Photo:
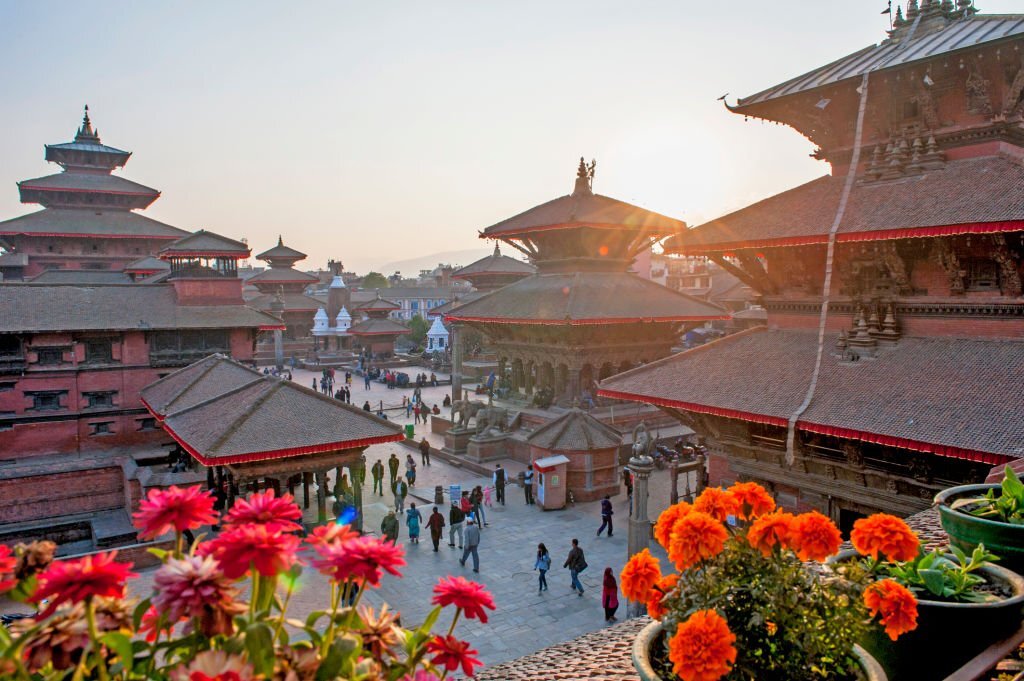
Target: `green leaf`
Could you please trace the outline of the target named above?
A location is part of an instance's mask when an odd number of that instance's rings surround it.
[[[442,610],[441,606],[437,606],[429,613],[426,619],[421,626],[417,629],[417,633],[428,637],[439,616]]]
[[[169,551],[163,549],[155,548],[150,548],[146,551],[160,560],[163,561],[166,556],[168,555]]]
[[[326,616],[328,613],[323,610],[317,610],[310,613],[307,617],[305,626],[308,628],[314,627],[317,621],[322,617]]]
[[[151,600],[148,598],[141,601],[136,607],[133,612],[133,627],[136,631],[140,626],[141,622],[144,615],[151,605]]]
[[[339,676],[343,666],[348,658],[352,657],[357,648],[356,642],[350,638],[339,635],[330,645],[326,656],[323,662],[317,670],[316,681],[329,681]]]
[[[130,675],[133,667],[134,657],[131,638],[119,632],[110,632],[100,636],[100,642],[115,652],[120,660],[126,676]]]
[[[958,547],[954,545],[950,545],[949,549],[954,553],[961,565],[965,565],[969,562],[967,557],[964,551]]]
[[[34,575],[20,581],[15,588],[7,593],[7,597],[15,601],[23,603],[27,603],[35,593],[37,589],[37,577]]]
[[[269,676],[273,673],[274,657],[273,635],[269,626],[263,622],[253,622],[247,628],[245,634],[245,645],[249,660],[259,674]]]
[[[942,570],[924,569],[917,572],[922,579],[925,586],[929,591],[936,595],[943,595],[945,587],[945,579]]]

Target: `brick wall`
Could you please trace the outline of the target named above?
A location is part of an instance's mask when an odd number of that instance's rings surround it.
[[[26,522],[66,515],[85,513],[120,508],[124,505],[124,477],[120,466],[111,466],[70,472],[19,478],[0,481],[0,523]]]

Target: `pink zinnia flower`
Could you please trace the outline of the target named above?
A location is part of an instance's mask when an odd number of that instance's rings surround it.
[[[269,489],[263,492],[253,494],[247,499],[237,499],[233,508],[225,516],[225,523],[228,527],[232,527],[244,524],[265,524],[270,531],[292,532],[300,530],[301,526],[294,521],[301,520],[302,513],[291,494],[286,494],[276,499],[274,489]]]
[[[132,564],[114,562],[117,551],[89,555],[77,560],[54,562],[44,571],[38,575],[38,587],[32,598],[33,602],[40,602],[49,598],[49,605],[42,616],[49,616],[59,604],[66,602],[76,603],[95,596],[121,598],[125,597],[125,581],[130,577],[139,576],[131,571]]]
[[[235,600],[237,593],[230,580],[222,573],[216,560],[209,556],[193,556],[182,559],[170,558],[154,575],[154,586],[157,593],[152,599],[153,607],[165,615],[168,622],[174,623],[182,619],[199,618],[203,632],[208,636],[224,633],[229,635],[232,630],[231,618],[246,608]]]
[[[305,539],[306,543],[319,551],[323,547],[341,543],[361,536],[352,530],[348,524],[342,525],[334,523],[330,523],[322,526],[317,526]]]
[[[317,550],[321,557],[312,563],[323,574],[339,583],[349,579],[375,587],[379,586],[383,569],[396,576],[401,576],[397,568],[405,565],[403,548],[376,538],[363,536],[339,543],[321,547]]]
[[[208,650],[198,654],[187,666],[181,665],[171,671],[170,676],[171,681],[248,681],[254,678],[253,668],[240,657],[218,650]]]
[[[217,513],[213,511],[214,498],[197,485],[184,489],[172,486],[167,489],[152,489],[148,492],[147,497],[140,502],[139,509],[133,516],[135,526],[140,530],[139,535],[141,539],[153,539],[166,533],[173,528],[175,532],[180,533],[209,524],[215,524],[217,520]]]
[[[8,546],[0,544],[0,594],[13,588],[17,585],[18,581],[13,575],[17,567],[17,558]]]
[[[465,616],[470,619],[478,619],[483,623],[487,623],[488,619],[484,607],[495,611],[496,607],[492,595],[481,585],[459,576],[442,578],[434,588],[433,604],[445,607],[452,604],[464,612]]]
[[[451,635],[445,636],[435,636],[427,645],[427,652],[433,654],[432,663],[444,668],[448,671],[456,671],[461,667],[466,676],[473,677],[474,667],[482,666],[480,660],[474,656],[479,653],[475,650],[470,648],[468,642],[462,641]]]
[[[198,552],[204,556],[214,556],[226,577],[233,580],[239,578],[253,568],[262,576],[274,576],[289,569],[297,562],[296,553],[299,543],[299,537],[277,531],[270,531],[266,525],[249,524],[231,528],[212,540],[200,545]]]

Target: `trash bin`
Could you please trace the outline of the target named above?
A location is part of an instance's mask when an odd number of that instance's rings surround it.
[[[434,493],[434,504],[440,505],[444,505],[444,498],[443,487],[440,485],[436,485]]]
[[[405,437],[408,439],[413,439],[415,436],[415,428],[414,424],[405,424]]]

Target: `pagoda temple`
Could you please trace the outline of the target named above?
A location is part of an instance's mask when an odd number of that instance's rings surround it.
[[[271,311],[277,298],[283,303],[282,317],[286,324],[285,339],[289,341],[310,340],[311,318],[319,308],[319,301],[304,294],[307,287],[320,281],[316,276],[295,269],[295,264],[308,256],[285,245],[280,235],[278,244],[272,248],[257,255],[256,258],[270,264],[269,268],[247,279],[245,284],[254,286],[259,290],[260,295],[247,301],[249,305],[260,310]]]
[[[393,357],[395,342],[398,337],[408,333],[409,328],[389,318],[391,314],[401,308],[398,304],[382,298],[378,290],[376,298],[358,306],[353,310],[364,318],[352,325],[348,332],[356,339],[356,346],[371,358],[376,357],[386,359]]]
[[[0,263],[0,272],[7,280],[29,278],[49,269],[124,270],[126,266],[147,256],[155,255],[164,245],[186,236],[188,232],[143,216],[136,211],[148,208],[160,195],[159,191],[112,174],[127,163],[132,153],[102,144],[98,130],[94,128],[86,106],[82,123],[72,142],[45,146],[45,159],[62,167],[63,172],[18,182],[21,203],[43,205],[43,210],[0,222],[0,245],[9,252]]]
[[[983,481],[990,467],[1024,457],[1024,392],[1024,298],[1024,15],[982,15],[968,1],[911,0],[885,41],[737,102],[733,113],[790,125],[818,146],[815,156],[831,164],[831,173],[685,232],[666,243],[667,252],[708,257],[761,294],[768,324],[603,381],[599,394],[657,405],[708,439],[712,484],[753,479],[770,487],[783,507],[821,510],[848,532],[856,518],[878,511],[908,514],[929,507],[936,492],[951,485]]]
[[[728,317],[723,310],[627,272],[635,257],[658,241],[686,229],[683,222],[592,192],[593,164],[587,166],[581,159],[573,192],[491,226],[479,236],[502,241],[526,255],[538,271],[470,302],[462,303],[446,316],[446,321],[477,328],[489,338],[498,355],[500,377],[510,373],[513,390],[530,395],[539,387],[551,390],[555,398],[568,405],[590,390],[596,380],[667,355],[686,326]],[[513,271],[498,252],[488,265],[497,267],[504,281],[523,275],[521,264]],[[488,278],[480,272],[461,275],[482,281]]]
[[[471,302],[499,288],[516,282],[536,272],[536,267],[527,262],[504,255],[500,252],[500,244],[496,241],[494,253],[454,271],[451,275],[451,279],[469,281],[474,290],[455,294],[455,299],[431,309],[428,316],[443,317],[460,305]]]

